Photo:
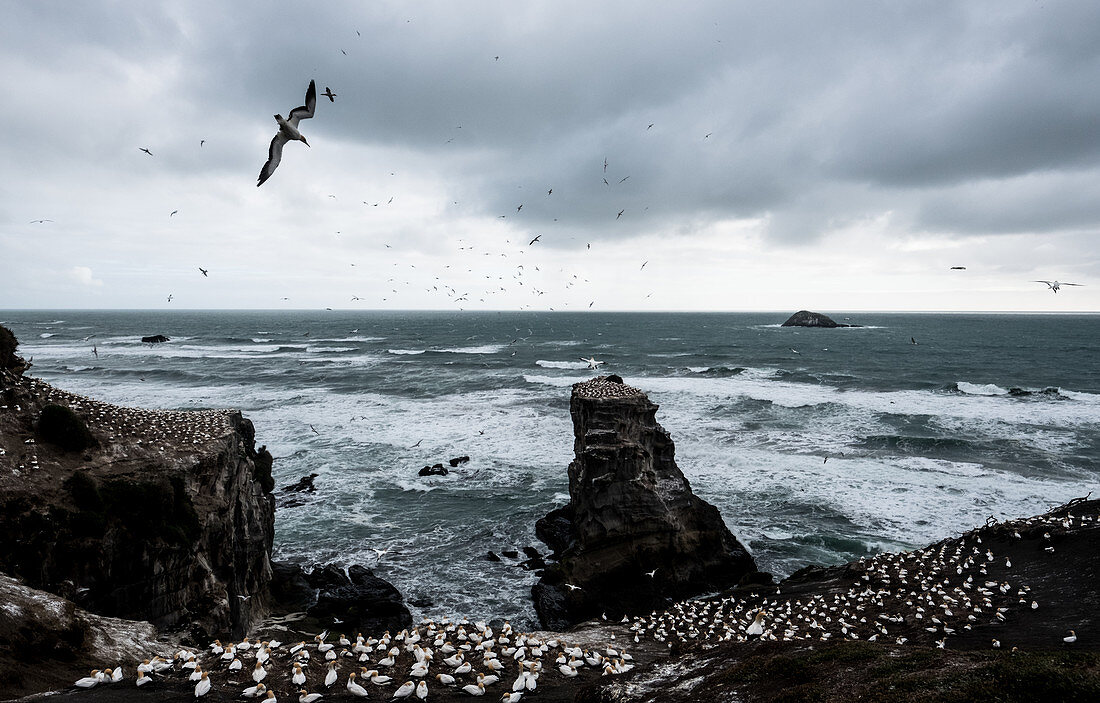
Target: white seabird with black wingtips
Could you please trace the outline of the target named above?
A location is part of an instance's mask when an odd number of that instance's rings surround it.
[[[300,120],[314,117],[317,97],[315,83],[312,79],[308,87],[305,98],[305,105],[294,108],[285,120],[280,114],[273,115],[279,126],[279,130],[270,143],[269,150],[269,158],[262,168],[258,178],[257,187],[261,185],[269,178],[280,163],[284,144],[288,141],[293,140],[300,141],[309,146],[304,136],[299,132],[298,127]]]

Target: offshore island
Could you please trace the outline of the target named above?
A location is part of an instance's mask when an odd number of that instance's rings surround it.
[[[0,698],[97,700],[239,700],[243,692],[259,700],[294,701],[317,692],[326,700],[459,699],[483,695],[510,701],[842,701],[1100,700],[1100,502],[1083,497],[1038,516],[987,523],[909,553],[877,554],[840,566],[807,566],[778,583],[761,571],[714,507],[695,495],[676,463],[674,441],[656,420],[657,406],[618,376],[600,376],[573,386],[569,404],[575,434],[567,506],[549,506],[536,532],[551,550],[531,595],[543,629],[523,633],[488,613],[464,613],[447,620],[415,622],[398,590],[363,566],[312,568],[271,561],[277,493],[271,459],[250,421],[236,411],[171,412],[124,408],[67,392],[31,377],[11,331],[0,327],[0,571]]]

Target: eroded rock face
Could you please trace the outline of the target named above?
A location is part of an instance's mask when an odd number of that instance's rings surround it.
[[[275,531],[270,454],[255,448],[253,424],[235,411],[172,412],[122,408],[65,392],[30,377],[6,374],[0,382],[0,481],[0,531],[6,536],[0,554],[0,569],[25,580],[31,586],[68,597],[85,609],[103,615],[149,621],[161,628],[188,627],[197,638],[226,631],[241,635],[266,614],[267,586],[271,576],[269,557]],[[44,407],[51,404],[64,407],[82,421],[96,442],[76,452],[37,440],[36,424]]]
[[[605,611],[609,616],[648,611],[674,598],[682,598],[734,584],[744,575],[755,571],[754,561],[725,525],[717,509],[693,494],[688,482],[675,463],[673,440],[655,420],[656,407],[641,390],[601,377],[574,386],[570,404],[575,436],[575,459],[569,466],[570,506],[554,512],[542,524],[540,536],[555,535],[547,544],[559,547],[568,538],[568,546],[558,554],[560,561],[548,568],[542,580],[533,589],[537,611],[544,627],[559,629]]]
[[[55,595],[28,587],[14,578],[0,573],[0,666],[0,697],[17,696],[65,684],[87,674],[90,669],[125,665],[124,673],[133,677],[133,662],[137,654],[171,653],[171,645],[158,641],[155,628],[147,622],[136,622],[94,615]]]

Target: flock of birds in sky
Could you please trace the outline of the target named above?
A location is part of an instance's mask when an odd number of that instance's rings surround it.
[[[306,92],[304,105],[294,108],[285,119],[279,114],[273,115],[280,128],[270,143],[268,159],[263,166],[258,178],[257,188],[269,179],[281,161],[283,147],[289,141],[300,141],[308,146],[308,142],[298,129],[301,120],[312,118],[315,113],[317,95],[315,81],[311,79]],[[1043,280],[1036,281],[1046,284],[1051,291],[1056,294],[1062,286],[1081,286],[1085,284]],[[603,182],[605,186],[611,186],[606,177],[609,162],[606,157],[603,162]],[[331,102],[335,102],[335,95],[327,85],[324,94]],[[543,234],[537,234],[527,245],[531,246],[541,240]],[[625,212],[625,208],[618,211],[614,219],[619,220]],[[950,270],[966,270],[966,266],[952,266]],[[621,184],[630,179],[630,174],[620,179],[617,183]],[[519,204],[516,210],[517,214],[523,210],[523,204]],[[548,196],[553,194],[553,187],[547,190]],[[648,260],[641,265],[640,270],[645,268]],[[653,122],[646,127],[647,131],[653,127]],[[709,138],[712,133],[707,133],[703,139]],[[353,301],[361,299],[353,296]],[[500,60],[498,55],[494,60]]]
[[[510,290],[501,283],[511,283],[523,288],[532,298],[532,304],[519,305],[520,309],[528,308],[549,292],[545,284],[532,280],[532,272],[541,272],[536,278],[553,281],[558,284],[564,281],[564,287],[556,292],[577,299],[577,295],[589,280],[561,269],[556,273],[561,275],[548,276],[549,272],[542,273],[537,265],[529,272],[522,263],[512,270],[511,280],[501,275],[484,274],[489,283],[484,290],[476,293],[459,289],[469,287],[463,284],[449,285],[444,280],[458,271],[437,271],[430,288],[424,289],[427,294],[444,296],[463,310],[462,303],[470,303],[476,300],[483,303]],[[279,128],[269,144],[268,157],[260,171],[257,181],[257,188],[270,179],[281,162],[284,148],[288,142],[299,141],[309,147],[308,141],[299,129],[302,121],[315,116],[318,95],[315,81],[311,79],[306,91],[304,104],[292,109],[285,119],[280,113],[273,116]],[[401,285],[407,290],[414,290],[417,284],[408,280],[400,280],[400,273],[406,264],[410,269],[416,269],[416,265],[393,262],[393,267],[402,267],[386,281],[394,286],[380,301],[387,302],[391,295],[399,295]],[[506,240],[513,255],[523,255],[526,249],[540,243],[543,236],[540,232],[527,242],[527,247],[522,247],[520,243],[512,244],[511,240]],[[1046,284],[1048,290],[1056,295],[1063,286],[1081,286],[1085,284],[1048,280],[1037,280],[1033,282]],[[605,158],[602,165],[602,183],[610,188],[614,180],[608,181],[609,160]],[[484,251],[481,255],[508,258],[509,251]],[[337,96],[327,85],[322,95],[334,103]],[[614,218],[617,222],[627,212],[624,208],[618,210]],[[52,223],[50,218],[31,220],[32,224]],[[617,185],[621,185],[631,178],[629,174],[617,179]],[[458,246],[459,252],[472,252],[473,246]],[[139,147],[140,151],[152,157],[153,153],[149,147]],[[366,296],[351,296],[350,302],[366,300]],[[967,266],[950,266],[951,271],[966,270]],[[515,215],[521,213],[524,206],[521,202],[516,208]],[[200,267],[199,271],[208,278],[208,269]],[[424,281],[423,272],[419,271],[414,277]],[[595,302],[586,297],[588,308],[592,308]],[[551,197],[554,191],[552,187],[547,189],[546,197]],[[649,261],[641,263],[639,271],[644,270]],[[472,267],[466,269],[464,273],[476,273]],[[173,210],[168,217],[174,217],[180,210]],[[281,297],[282,302],[290,302],[290,297]],[[166,301],[171,302],[175,296],[169,294]],[[560,307],[570,307],[570,302],[564,302]],[[589,241],[585,249],[590,250],[592,245]],[[644,298],[649,299],[654,293],[650,292]],[[651,123],[646,127],[647,131],[655,125]],[[508,215],[499,215],[498,219],[505,219]],[[473,261],[467,260],[467,265],[473,266]],[[443,269],[452,269],[452,265],[446,265]],[[712,135],[708,133],[702,138],[707,139]],[[579,302],[580,307],[584,308],[584,302]],[[200,140],[200,148],[206,141]],[[393,196],[386,204],[392,204]],[[379,206],[381,202],[374,202],[374,206]],[[554,307],[549,305],[549,310],[554,311]],[[465,244],[462,239],[457,241],[461,244]],[[371,204],[363,200],[365,205]]]

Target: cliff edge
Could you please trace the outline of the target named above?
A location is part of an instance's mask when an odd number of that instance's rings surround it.
[[[22,374],[25,365],[13,352],[0,369],[0,530],[7,546],[0,553],[0,571],[22,579],[28,586],[57,594],[99,615],[148,621],[160,628],[187,628],[195,639],[226,631],[241,635],[266,614],[267,585],[271,577],[270,552],[275,532],[270,453],[255,447],[253,424],[236,411],[167,412],[120,407],[68,392]]]

